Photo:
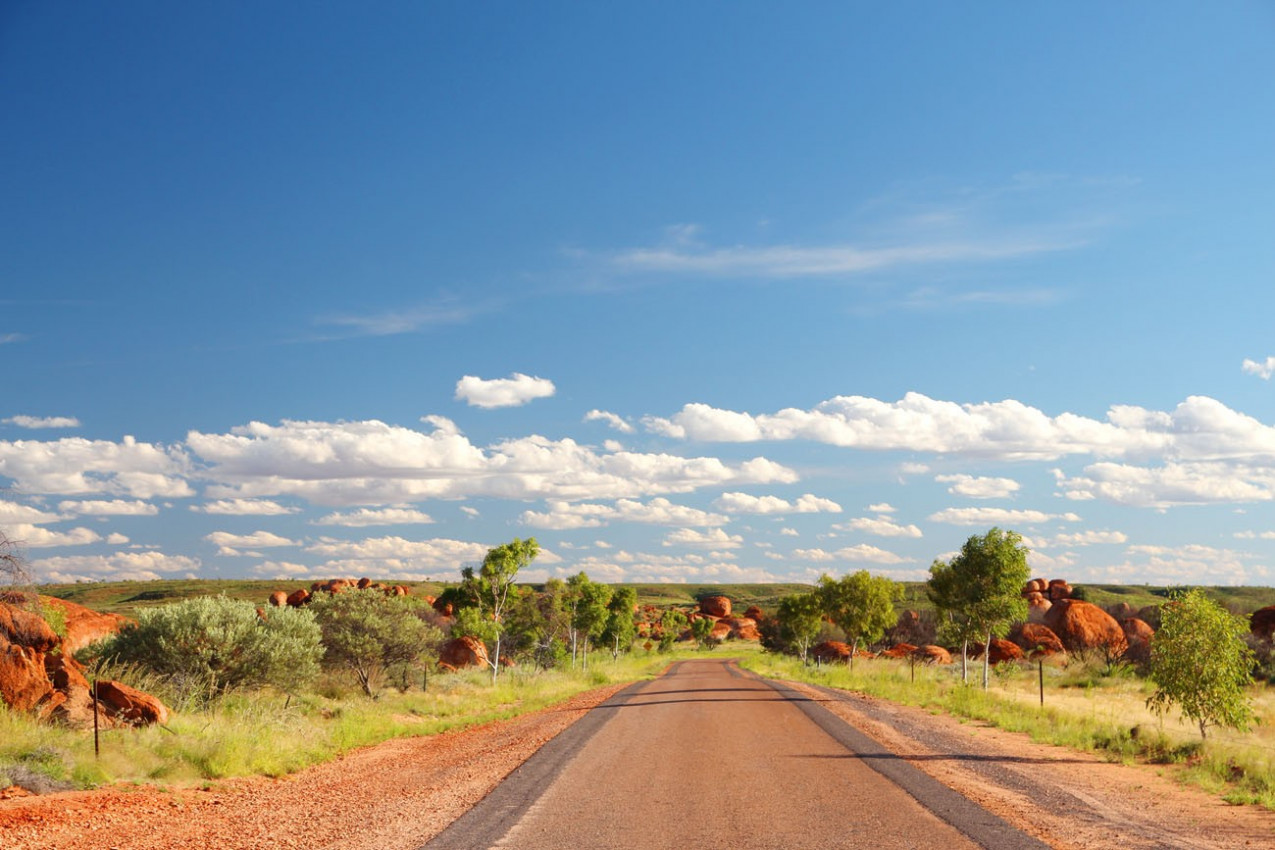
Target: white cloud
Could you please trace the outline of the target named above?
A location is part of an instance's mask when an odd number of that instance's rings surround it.
[[[1270,569],[1251,553],[1197,544],[1188,544],[1179,546],[1137,545],[1128,547],[1124,562],[1107,564],[1089,562],[1075,571],[1073,581],[1116,583],[1138,583],[1172,585],[1268,585],[1275,576]]]
[[[1233,537],[1239,539],[1248,539],[1275,540],[1275,531],[1268,531],[1256,532],[1250,530],[1233,533]]]
[[[63,531],[54,531],[33,524],[17,523],[4,530],[11,541],[28,548],[42,548],[86,545],[102,541],[100,535],[88,528],[78,527]]]
[[[112,545],[122,545],[127,544],[131,541],[127,536],[119,533],[110,533],[105,539],[107,544]]]
[[[1265,380],[1269,380],[1275,372],[1275,356],[1269,356],[1263,361],[1255,361],[1251,359],[1244,359],[1242,366],[1242,371],[1246,374],[1255,375]]]
[[[280,561],[264,561],[251,570],[255,575],[276,580],[285,580],[315,577],[311,566],[292,562]]]
[[[630,582],[669,584],[680,584],[692,582],[715,583],[757,583],[781,580],[779,576],[763,568],[713,559],[712,554],[658,555],[621,551],[582,558],[554,569],[552,574],[563,578],[583,570],[594,580],[611,583]]]
[[[541,499],[623,498],[692,491],[701,487],[769,483],[793,483],[797,473],[762,457],[729,466],[717,458],[624,452],[599,453],[570,439],[552,440],[535,435],[480,448],[455,431],[435,430],[429,433],[373,421],[331,423],[284,421],[279,427],[255,422],[226,434],[189,433],[187,444],[208,466],[205,476],[219,483],[207,487],[210,496],[232,498],[292,495],[323,505],[405,504],[431,498],[490,496],[505,499]]]
[[[1089,530],[1071,534],[1058,534],[1051,540],[1054,545],[1065,547],[1074,547],[1109,544],[1122,544],[1127,542],[1128,538],[1126,534],[1116,531]]]
[[[8,500],[0,500],[0,531],[16,524],[27,524],[32,525],[45,524],[62,520],[63,516]]]
[[[1012,479],[997,477],[978,477],[965,474],[936,475],[935,481],[942,483],[951,483],[948,493],[977,499],[1002,498],[1009,497],[1020,489],[1020,484]]]
[[[874,518],[867,517],[852,519],[845,523],[832,526],[835,530],[854,531],[860,531],[878,536],[891,537],[919,538],[923,536],[921,530],[914,524],[902,525],[895,522],[885,515]]]
[[[20,490],[29,493],[80,495],[106,493],[127,495],[141,499],[191,496],[193,492],[185,480],[187,461],[181,450],[138,441],[126,435],[119,443],[74,437],[51,441],[0,441],[0,474],[13,479]]]
[[[827,512],[838,513],[843,509],[835,502],[809,494],[805,494],[797,498],[794,503],[775,496],[754,496],[740,492],[726,492],[716,499],[713,504],[718,508],[729,513],[741,514],[779,514]]]
[[[1082,519],[1074,513],[1050,514],[1035,510],[1018,510],[995,508],[950,508],[933,514],[928,517],[929,521],[965,526],[994,526],[1033,525],[1053,521],[1078,522]]]
[[[350,527],[361,527],[406,524],[433,524],[435,519],[418,510],[400,507],[376,509],[363,508],[346,513],[333,512],[313,522],[318,525],[330,525]]]
[[[868,506],[867,511],[878,514],[888,514],[896,512],[897,509],[888,503],[876,503]]]
[[[76,417],[40,417],[25,415],[16,415],[4,419],[0,422],[28,429],[48,429],[77,428],[82,425]]]
[[[8,332],[0,334],[0,345],[10,344],[24,341],[29,338],[26,334],[11,332]]]
[[[632,424],[615,413],[594,409],[585,414],[584,421],[603,421],[610,427],[623,433],[629,434],[634,433],[635,429]]]
[[[480,516],[479,510],[470,506],[461,506],[460,511],[468,516],[472,518],[476,518]]]
[[[456,383],[455,399],[465,401],[468,405],[488,409],[523,405],[535,399],[554,396],[555,387],[552,381],[519,373],[513,373],[510,378],[486,380],[475,376],[466,375]]]
[[[912,560],[880,548],[866,544],[859,544],[829,552],[821,548],[793,550],[792,556],[797,559],[818,562],[833,562],[870,563],[884,565],[911,564]]]
[[[715,526],[729,522],[728,517],[673,503],[661,496],[646,503],[625,499],[617,500],[612,506],[590,503],[572,503],[560,500],[549,502],[550,511],[542,513],[527,511],[522,514],[521,522],[535,527],[558,530],[598,527],[616,521],[676,526]]]
[[[1186,463],[1169,463],[1160,467],[1143,467],[1105,462],[1087,466],[1081,476],[1069,477],[1057,470],[1055,474],[1061,493],[1071,500],[1101,499],[1119,504],[1160,509],[1183,505],[1270,501],[1275,495],[1275,469],[1230,462]]]
[[[927,464],[916,462],[905,462],[900,465],[899,470],[902,475],[923,475],[930,473],[930,468]]]
[[[799,532],[795,529],[789,527],[785,527],[780,529],[780,534],[783,536],[790,536],[794,537],[799,536]]]
[[[720,549],[734,549],[742,546],[743,540],[742,536],[727,534],[724,530],[717,528],[701,532],[688,528],[682,528],[668,534],[663,542],[663,546],[685,546],[693,548]]]
[[[137,500],[120,500],[91,500],[77,501],[67,500],[60,502],[58,507],[60,511],[81,515],[102,516],[150,516],[157,515],[159,511],[158,507],[148,502]]]
[[[140,552],[119,552],[109,555],[89,555],[52,557],[32,561],[31,566],[40,582],[69,583],[83,581],[147,581],[170,577],[175,573],[194,574],[200,569],[200,560],[183,556],[171,556],[155,551]]]
[[[272,500],[235,498],[212,501],[202,505],[192,505],[189,510],[213,515],[253,515],[268,516],[294,514],[299,512],[300,508],[284,506]]]
[[[364,574],[372,576],[372,570],[384,570],[390,575],[396,571],[410,571],[417,572],[443,569],[454,572],[463,565],[480,563],[489,551],[490,545],[443,538],[415,541],[396,536],[389,536],[352,541],[325,538],[305,548],[307,552],[341,560],[329,564],[326,568],[333,574]]]
[[[294,541],[264,530],[260,530],[248,535],[238,535],[228,532],[218,531],[205,535],[204,539],[220,547],[217,554],[225,556],[236,556],[249,554],[240,550],[288,546],[296,546],[301,544]]]

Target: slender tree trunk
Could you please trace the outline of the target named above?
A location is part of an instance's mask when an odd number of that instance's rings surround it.
[[[498,634],[495,641],[494,655],[492,659],[492,682],[493,686],[496,685],[499,666],[500,656],[501,642],[499,634]]]
[[[992,631],[989,629],[987,636],[985,648],[982,681],[983,690],[987,692],[989,685],[990,649],[992,638]]]
[[[963,684],[968,684],[968,639],[963,639],[962,644],[961,656],[962,662],[962,678]]]
[[[848,660],[848,667],[851,672],[853,671],[853,663],[857,650],[858,639],[857,638],[852,641],[850,654]]]

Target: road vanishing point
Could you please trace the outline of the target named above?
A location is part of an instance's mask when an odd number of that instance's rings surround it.
[[[952,850],[1037,850],[1048,847],[924,773],[843,721],[814,699],[738,668],[730,659],[680,661],[660,678],[628,687],[572,725],[506,778],[482,801],[424,846],[426,850],[481,850],[485,848],[547,850],[768,848],[826,850],[841,848]]]

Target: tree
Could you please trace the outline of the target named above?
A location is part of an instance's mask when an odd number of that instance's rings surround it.
[[[860,571],[837,580],[825,575],[820,578],[817,592],[823,611],[833,623],[844,631],[852,647],[847,663],[852,667],[854,656],[860,643],[869,644],[879,639],[895,620],[894,601],[901,596],[901,586],[886,577],[873,577],[866,571]]]
[[[135,663],[182,683],[197,686],[214,694],[239,686],[271,685],[288,690],[315,677],[323,651],[320,629],[310,609],[277,608],[260,617],[251,602],[218,596],[189,599],[141,611],[136,625],[124,629],[104,644],[100,655],[127,663]]]
[[[8,587],[15,590],[27,588],[32,584],[32,578],[25,558],[18,542],[9,538],[4,532],[0,530],[0,588]]]
[[[688,618],[684,613],[675,609],[668,609],[661,614],[660,625],[660,637],[658,647],[660,652],[667,652],[671,649],[681,632],[688,625]]]
[[[813,591],[808,593],[796,594],[785,597],[780,601],[777,612],[781,640],[796,650],[804,666],[807,662],[809,649],[818,636],[823,625],[823,609],[818,593]]]
[[[637,603],[637,590],[632,587],[619,587],[614,589],[611,599],[607,606],[608,614],[602,636],[602,640],[611,645],[613,660],[617,660],[621,651],[627,652],[631,646],[636,634],[636,627],[633,614]]]
[[[584,666],[587,671],[588,663],[588,652],[593,639],[600,637],[605,628],[608,612],[607,606],[611,599],[612,591],[611,586],[591,581],[583,571],[568,579],[571,632],[574,664],[577,641],[582,641]]]
[[[1152,639],[1149,675],[1158,688],[1147,701],[1147,706],[1161,716],[1175,703],[1184,718],[1197,722],[1202,738],[1206,738],[1209,725],[1246,730],[1254,717],[1247,690],[1251,682],[1253,653],[1243,640],[1247,630],[1245,623],[1208,598],[1201,590],[1194,589],[1176,596],[1161,609],[1161,626]]]
[[[712,637],[712,632],[715,625],[715,621],[707,617],[700,617],[691,622],[691,629],[692,635],[701,649],[710,649],[717,646]]]
[[[974,535],[967,539],[960,552],[948,563],[936,560],[931,568],[930,597],[941,610],[950,614],[959,624],[953,629],[962,638],[963,672],[965,668],[966,644],[972,635],[985,636],[983,688],[988,689],[991,640],[995,637],[1004,637],[1012,623],[1027,617],[1027,603],[1020,591],[1031,574],[1026,558],[1029,550],[1022,544],[1020,534],[993,527],[983,536]]]
[[[510,599],[511,591],[518,571],[532,562],[539,555],[539,546],[534,537],[525,541],[517,538],[510,542],[489,550],[478,573],[470,566],[462,570],[462,592],[476,601],[478,619],[492,623],[488,634],[494,648],[488,660],[492,670],[492,683],[496,682],[499,671],[502,637],[504,629],[503,621]]]
[[[325,653],[324,660],[330,665],[352,670],[367,696],[375,696],[375,689],[385,670],[394,666],[414,669],[429,651],[441,641],[441,632],[418,617],[415,608],[421,603],[408,597],[391,597],[377,590],[368,589],[318,596],[310,606],[321,629]]]

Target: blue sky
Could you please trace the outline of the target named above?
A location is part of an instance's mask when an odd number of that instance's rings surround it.
[[[529,579],[581,571],[606,581],[799,581],[861,569],[910,580],[993,524],[1023,533],[1038,574],[1084,581],[1269,585],[1275,578],[1275,331],[1275,7],[1269,3],[827,4],[325,4],[300,16],[282,4],[122,2],[98,6],[11,2],[0,13],[0,186],[0,529],[21,542],[42,581],[195,576],[450,578],[497,543],[534,534],[546,550]]]

